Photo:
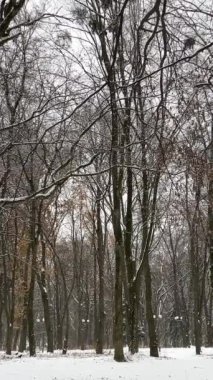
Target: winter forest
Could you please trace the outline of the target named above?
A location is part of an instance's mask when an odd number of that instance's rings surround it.
[[[52,353],[57,350],[66,355],[69,350],[95,349],[97,354],[102,354],[104,349],[113,349],[114,361],[121,362],[126,361],[124,347],[133,355],[142,347],[148,348],[150,356],[158,358],[161,348],[194,347],[194,352],[199,356],[202,347],[213,347],[213,2],[209,0],[63,0],[54,1],[30,0],[1,0],[0,5],[0,350],[9,356],[14,351],[34,356],[41,351]]]

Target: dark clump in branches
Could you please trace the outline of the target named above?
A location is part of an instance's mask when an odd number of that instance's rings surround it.
[[[184,42],[183,52],[184,51],[185,51],[189,49],[192,49],[194,46],[196,41],[195,40],[193,37],[187,37]]]

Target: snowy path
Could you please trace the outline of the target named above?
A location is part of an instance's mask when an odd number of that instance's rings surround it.
[[[213,380],[213,349],[203,349],[203,353],[200,357],[196,357],[194,353],[194,348],[189,349],[161,349],[161,358],[158,359],[150,358],[146,349],[142,349],[139,354],[134,357],[134,359],[125,363],[117,363],[113,361],[112,354],[107,353],[105,356],[96,356],[92,351],[71,351],[67,357],[59,356],[57,353],[52,356],[42,355],[36,358],[30,358],[26,357],[19,359],[0,360],[0,380],[140,380]]]

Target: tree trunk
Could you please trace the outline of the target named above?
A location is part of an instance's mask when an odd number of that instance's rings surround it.
[[[61,323],[60,319],[59,317],[59,321],[57,323],[57,327],[56,331],[57,337],[57,343],[56,341],[57,349],[60,350],[61,350],[63,345],[62,343],[63,339],[63,327]]]
[[[35,270],[32,265],[31,275],[31,279],[30,284],[28,296],[28,311],[27,315],[28,327],[28,332],[29,346],[30,356],[35,356],[36,352],[36,347],[34,329],[34,312],[33,308],[34,298],[34,290],[35,280],[35,276],[34,272]]]
[[[17,350],[18,342],[20,331],[20,330],[18,327],[15,332],[13,343],[13,348],[12,348],[15,352]]]
[[[139,348],[138,323],[138,311],[139,303],[140,283],[139,285],[137,281],[135,281],[130,284],[130,295],[129,316],[129,349],[131,353],[132,354],[133,354],[137,353]],[[136,264],[133,261],[132,264]]]
[[[194,313],[194,331],[195,341],[196,355],[200,355],[201,354],[202,336],[201,320],[200,316],[201,317],[199,313],[198,314]]]
[[[114,322],[114,329],[113,334],[115,351],[114,352],[114,359],[117,361],[125,361],[123,350],[123,314],[122,291],[122,256],[124,253],[123,241],[121,223],[121,198],[122,176],[123,169],[119,170],[118,165],[119,163],[118,154],[120,146],[120,130],[116,94],[116,81],[114,67],[117,51],[114,52],[113,62],[111,64],[107,48],[107,42],[105,33],[99,33],[99,37],[101,46],[102,56],[108,78],[108,84],[110,95],[111,126],[112,127],[111,134],[111,159],[112,171],[111,169],[113,200],[112,221],[113,225],[115,250],[115,289]],[[117,43],[119,44],[121,29],[119,31],[119,35],[116,27],[113,32],[116,36]],[[122,13],[123,13],[125,8],[123,8]],[[101,24],[102,26],[102,21],[100,19]]]
[[[35,278],[33,274],[32,275],[29,292],[28,307],[28,316],[27,314],[28,320],[28,332],[29,346],[30,356],[35,356],[36,352],[36,348],[34,330],[34,313],[33,308],[34,294],[34,290]],[[34,271],[33,268],[32,271]]]
[[[200,300],[200,287],[199,272],[197,252],[198,250],[197,243],[198,245],[197,238],[197,234],[196,236],[194,229],[192,233],[191,231],[191,245],[190,249],[191,263],[192,288],[193,294],[193,301],[194,305],[193,312],[194,334],[196,353],[198,356],[201,352],[201,339],[202,341],[201,334],[201,312],[199,304]]]
[[[29,244],[27,249],[24,267],[23,289],[24,294],[23,297],[22,315],[21,330],[20,334],[19,351],[22,352],[26,350],[27,329],[28,322],[27,318],[28,308],[28,276],[30,261],[31,248],[31,244]]]
[[[61,350],[63,345],[63,328],[60,311],[59,298],[59,284],[58,267],[56,261],[57,260],[54,260],[55,278],[56,289],[55,292],[55,301],[56,319],[56,346],[58,350]]]
[[[36,229],[36,205],[34,200],[32,200],[31,207],[31,218],[30,222],[31,224],[30,228],[31,250],[31,276],[29,288],[28,293],[28,307],[27,312],[28,328],[28,332],[29,346],[30,356],[35,356],[36,352],[36,346],[34,330],[34,312],[33,308],[34,300],[34,289],[35,285],[36,267],[37,244]]]
[[[210,270],[210,274],[211,286],[213,290],[213,113],[212,115],[212,122],[211,133],[210,154],[209,164],[208,183],[208,236],[209,250]]]
[[[0,350],[3,350],[3,330],[2,315],[2,309],[0,309]],[[1,304],[0,306],[1,308]]]
[[[13,332],[13,326],[10,322],[9,324],[7,324],[6,341],[6,353],[7,355],[11,355],[12,350],[12,346]]]
[[[206,323],[206,346],[209,347],[213,347],[213,327],[212,323],[213,307],[213,290],[211,287],[210,292],[208,299],[207,298],[205,293],[204,300],[205,319]]]
[[[47,337],[47,352],[51,352],[51,354],[54,350],[53,332],[53,328],[52,323],[50,312],[49,300],[47,291],[46,280],[46,248],[45,243],[43,239],[43,235],[41,231],[40,235],[41,237],[41,242],[42,262],[42,267],[40,276],[37,272],[37,277],[39,286],[40,288],[43,306],[44,312],[45,325]]]
[[[23,319],[22,320],[21,332],[20,336],[19,351],[22,352],[26,350],[26,346],[27,330],[27,326],[28,322],[27,319],[27,315],[24,315]]]
[[[144,262],[145,280],[145,284],[146,292],[145,290],[146,308],[146,316],[148,325],[149,337],[150,356],[157,357],[159,356],[158,351],[158,347],[157,336],[156,332],[155,321],[153,313],[152,302],[152,290],[151,275],[149,262],[147,253]]]
[[[2,323],[3,311],[4,302],[3,297],[3,273],[0,273],[0,350],[4,349],[3,348],[3,321]]]
[[[44,312],[45,325],[47,337],[47,352],[51,352],[51,354],[54,350],[53,337],[53,331],[51,318],[50,314],[49,301],[47,293],[45,288],[42,287],[41,293],[42,295],[42,300]]]
[[[114,359],[119,362],[125,361],[123,349],[123,316],[122,293],[122,261],[121,257],[122,253],[121,251],[122,249],[121,245],[117,243],[115,247],[115,264],[116,266],[115,271],[116,269],[115,278],[115,298],[114,325],[114,333],[113,331],[114,339]]]
[[[99,186],[98,185],[97,194],[97,257],[98,261],[99,281],[99,294],[98,317],[97,330],[96,353],[98,354],[102,354],[103,352],[104,336],[104,320],[105,316],[104,309],[104,250],[103,235],[101,217],[101,207],[100,203],[101,193]]]
[[[94,270],[93,287],[94,307],[94,342],[97,342],[98,328],[98,323],[97,306],[97,254],[95,244],[93,241],[94,249]],[[95,236],[95,226],[94,229],[93,233]],[[95,222],[94,223],[95,225]],[[97,348],[96,349],[97,351]]]
[[[6,343],[6,353],[10,355],[11,355],[12,347],[13,335],[13,331],[15,308],[15,288],[16,282],[17,252],[17,247],[18,231],[17,220],[17,216],[15,213],[15,230],[14,251],[13,258],[12,277],[10,287],[10,291],[9,295],[8,295],[10,299],[9,304],[10,304],[9,311],[9,322],[7,326]]]

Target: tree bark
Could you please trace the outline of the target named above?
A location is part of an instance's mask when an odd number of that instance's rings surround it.
[[[103,352],[104,336],[104,320],[105,316],[104,309],[104,250],[103,233],[101,217],[101,206],[100,202],[101,194],[100,188],[98,185],[97,192],[97,257],[98,261],[99,281],[99,294],[98,317],[97,330],[96,353],[98,354],[102,354]]]
[[[145,285],[146,289],[145,293],[146,305],[146,315],[148,326],[149,336],[150,356],[157,357],[159,356],[158,351],[158,347],[157,336],[156,332],[155,321],[153,313],[152,302],[152,286],[151,275],[150,266],[149,264],[148,255],[147,255],[144,261],[145,281]]]
[[[46,248],[45,243],[43,239],[43,235],[41,230],[40,234],[41,240],[41,245],[42,265],[41,274],[37,273],[37,278],[39,286],[41,293],[42,300],[44,312],[45,325],[47,337],[47,352],[51,352],[51,354],[54,350],[53,332],[53,328],[52,323],[50,312],[49,300],[47,291],[46,276]]]
[[[211,286],[213,290],[213,113],[212,116],[212,123],[211,132],[210,153],[209,163],[208,184],[208,235],[209,249],[210,269],[210,276]]]
[[[28,291],[28,301],[27,314],[28,328],[28,332],[29,346],[30,356],[35,356],[36,352],[36,346],[34,328],[34,312],[33,308],[34,302],[34,292],[36,272],[36,265],[37,247],[36,224],[36,205],[35,200],[31,201],[30,209],[31,217],[30,224],[30,228],[31,250],[31,276],[30,283]]]

